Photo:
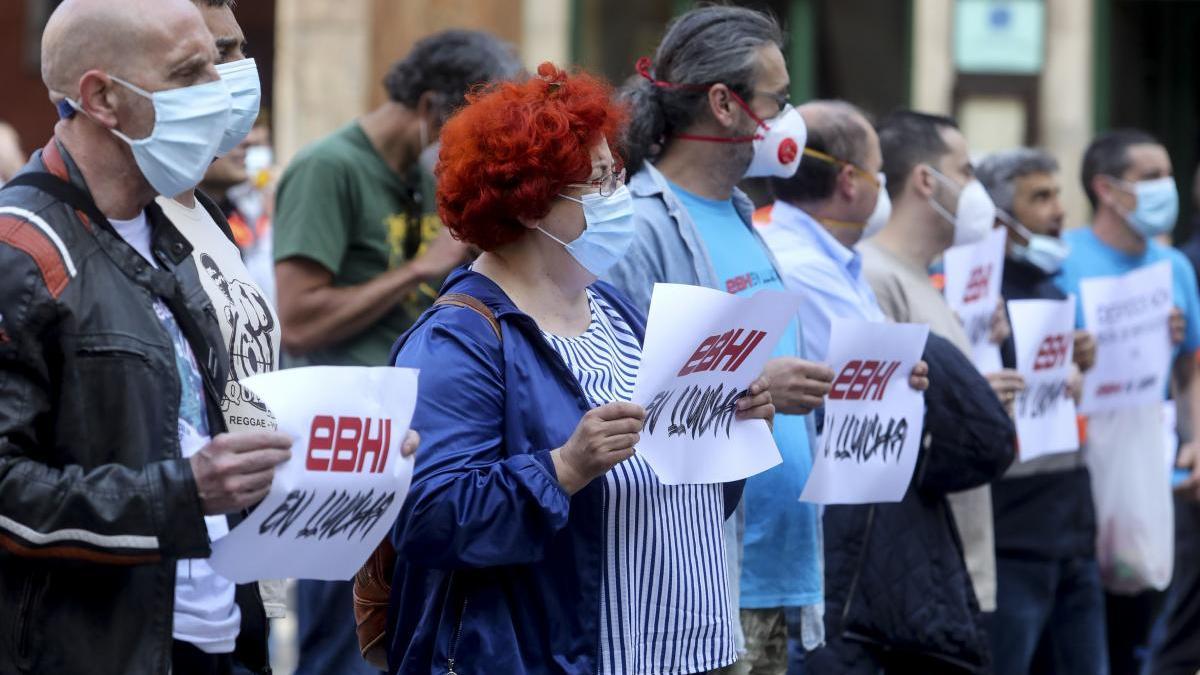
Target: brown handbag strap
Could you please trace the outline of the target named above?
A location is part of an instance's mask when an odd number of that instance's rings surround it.
[[[473,296],[461,293],[448,293],[438,297],[433,304],[434,306],[447,305],[470,309],[487,320],[498,340],[503,340],[500,325],[492,310],[479,300]]]

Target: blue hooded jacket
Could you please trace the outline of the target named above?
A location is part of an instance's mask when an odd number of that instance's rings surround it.
[[[422,435],[411,489],[392,533],[398,555],[389,605],[389,672],[394,673],[502,673],[509,675],[541,673],[594,674],[598,665],[600,599],[604,560],[603,479],[596,479],[572,497],[559,486],[550,453],[567,441],[591,405],[564,362],[547,343],[534,320],[517,309],[501,288],[484,276],[461,267],[448,278],[441,292],[469,294],[491,308],[501,326],[502,340],[498,340],[488,322],[474,311],[454,306],[436,306],[427,311],[392,349],[395,366],[420,368],[419,396],[412,427]],[[591,289],[617,310],[641,341],[645,319],[612,286],[598,281]],[[744,482],[725,485],[725,517],[736,507]]]

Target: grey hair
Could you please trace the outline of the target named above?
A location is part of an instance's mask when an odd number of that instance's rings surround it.
[[[405,57],[392,65],[384,80],[384,85],[390,100],[414,109],[423,93],[432,92],[438,96],[438,104],[443,118],[462,106],[467,93],[474,87],[521,76],[524,70],[513,46],[486,32],[473,30],[451,29],[420,39]]]
[[[1015,193],[1015,181],[1019,178],[1033,174],[1058,173],[1059,165],[1056,159],[1044,150],[1029,148],[1018,148],[988,154],[976,168],[976,175],[994,201],[997,207],[1011,214]]]
[[[630,122],[622,145],[628,171],[634,174],[645,161],[653,161],[674,135],[688,128],[707,114],[707,90],[712,85],[723,83],[748,102],[752,94],[758,66],[758,50],[767,45],[783,46],[783,32],[773,16],[755,10],[732,6],[706,6],[691,10],[675,19],[669,24],[653,60],[651,72],[655,80],[682,86],[662,87],[640,77],[622,89],[618,96],[630,106]]]

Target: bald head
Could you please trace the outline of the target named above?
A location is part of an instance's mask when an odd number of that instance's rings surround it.
[[[83,78],[94,70],[118,76],[151,91],[189,85],[215,78],[212,66],[215,55],[213,41],[197,8],[188,0],[64,0],[50,17],[42,37],[42,77],[54,101],[64,96],[80,97]]]

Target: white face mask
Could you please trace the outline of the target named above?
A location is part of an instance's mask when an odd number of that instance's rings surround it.
[[[149,135],[141,139],[133,139],[115,128],[110,131],[130,146],[135,160],[146,181],[161,195],[172,197],[195,188],[203,178],[229,125],[232,101],[227,85],[220,79],[210,82],[151,93],[124,80],[110,75],[111,79],[153,103],[155,118],[154,127]],[[67,102],[78,111],[84,112],[81,105],[68,97]]]
[[[879,175],[880,185],[879,192],[873,212],[869,217],[862,235],[863,239],[870,238],[882,230],[890,218],[892,207],[889,195],[886,189],[886,180],[882,171]]]
[[[789,178],[795,175],[798,168],[807,138],[807,128],[803,118],[795,108],[788,104],[775,118],[761,124],[766,130],[754,136],[753,145],[754,153],[752,161],[744,175],[748,178],[757,177],[770,177]]]
[[[962,186],[932,167],[928,167],[939,180],[958,191],[958,204],[955,212],[952,216],[936,199],[930,197],[930,204],[943,218],[954,225],[954,246],[973,244],[982,241],[994,226],[996,214],[995,206],[982,184],[976,179],[972,179],[966,186]]]
[[[242,142],[251,131],[259,115],[261,100],[261,84],[255,60],[251,58],[217,65],[216,69],[227,85],[232,99],[230,121],[218,148],[217,156],[224,156]]]

